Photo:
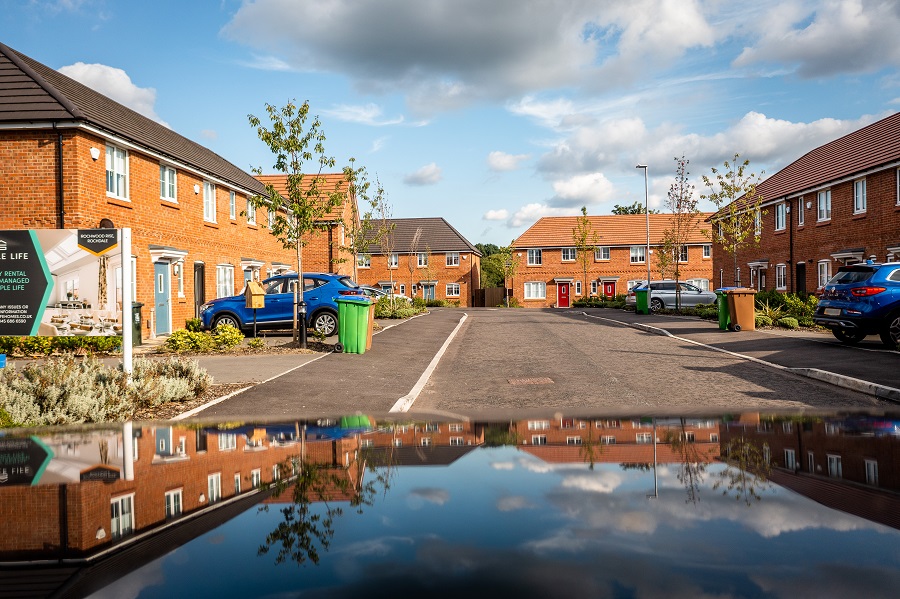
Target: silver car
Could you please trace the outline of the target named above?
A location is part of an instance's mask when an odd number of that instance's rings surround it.
[[[659,281],[652,281],[650,285],[650,311],[656,311],[664,308],[687,307],[691,307],[701,304],[715,304],[718,296],[713,292],[705,291],[691,284],[672,280],[663,280]],[[647,285],[643,284],[633,288],[626,296],[626,304],[636,305],[635,289],[642,289]],[[680,286],[680,293],[676,292]]]

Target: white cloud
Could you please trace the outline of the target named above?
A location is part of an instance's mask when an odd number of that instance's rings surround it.
[[[382,150],[385,146],[389,138],[389,137],[385,136],[373,140],[370,150],[370,153],[376,153]]]
[[[151,119],[167,127],[169,125],[155,113],[156,90],[152,88],[142,88],[135,85],[124,70],[106,65],[77,62],[71,65],[59,68],[59,72],[77,81]]]
[[[530,158],[530,154],[518,154],[514,155],[499,151],[491,151],[488,156],[487,161],[489,169],[493,171],[513,171],[519,169],[522,162]]]
[[[508,210],[504,209],[498,209],[494,210],[489,210],[483,214],[483,220],[494,221],[500,221],[508,219],[509,214]]]
[[[408,185],[419,186],[433,185],[439,182],[442,178],[442,170],[435,163],[431,163],[422,167],[413,173],[404,177],[403,182]]]
[[[389,119],[384,119],[381,107],[372,103],[360,106],[340,105],[323,111],[323,114],[331,116],[343,121],[363,124],[373,126],[379,126],[394,125],[403,123],[404,119],[402,116]]]
[[[281,72],[289,71],[293,70],[290,64],[283,60],[275,56],[268,55],[264,56],[261,55],[251,54],[251,60],[238,61],[238,64],[250,68],[259,70]]]
[[[495,462],[491,463],[491,468],[498,470],[513,470],[516,466],[511,462]]]
[[[573,475],[565,477],[561,485],[564,488],[568,488],[605,494],[610,494],[622,484],[623,480],[622,476],[616,472],[606,471],[596,471],[589,474],[579,475]]]
[[[507,223],[510,228],[517,228],[532,224],[542,217],[547,216],[561,216],[574,214],[571,209],[560,208],[556,208],[540,203],[530,203],[522,207],[514,213]]]
[[[218,139],[218,134],[216,130],[209,129],[201,130],[200,134],[204,139],[214,140]]]
[[[550,202],[552,206],[574,207],[599,204],[615,198],[614,187],[602,173],[591,173],[584,175],[577,175],[565,180],[560,180],[553,183],[555,195]]]
[[[450,498],[449,492],[444,489],[432,488],[417,488],[410,491],[410,497],[419,499],[438,505],[444,505]]]
[[[526,497],[520,496],[507,496],[498,500],[497,505],[497,509],[502,512],[515,511],[526,509],[530,509],[535,507]]]

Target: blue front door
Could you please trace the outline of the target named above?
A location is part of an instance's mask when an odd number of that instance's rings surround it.
[[[423,296],[425,300],[435,300],[435,285],[424,285],[423,290]]]
[[[170,266],[168,262],[156,262],[154,265],[154,294],[155,316],[155,335],[169,334],[171,331],[171,323],[170,278],[169,274],[170,270]]]

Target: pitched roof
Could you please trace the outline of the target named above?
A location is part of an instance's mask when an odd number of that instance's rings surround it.
[[[636,215],[608,215],[588,216],[593,231],[598,234],[597,245],[630,245],[647,243],[646,214]],[[574,247],[573,232],[581,216],[568,216],[566,217],[542,217],[513,242],[512,246],[518,248],[559,247]],[[650,244],[657,245],[661,243],[666,229],[670,227],[672,214],[650,214]],[[709,238],[703,234],[703,230],[710,231],[710,225],[705,220],[710,214],[701,212],[697,217],[698,223],[687,242],[692,244],[707,243]]]
[[[130,142],[240,188],[260,194],[265,194],[265,187],[249,174],[212,151],[176,133],[170,129],[128,108],[49,67],[0,43],[0,123],[80,122],[125,139]]]
[[[394,251],[398,253],[406,253],[410,251],[410,247],[417,230],[422,229],[420,240],[416,251],[423,252],[427,249],[432,252],[470,252],[480,256],[481,252],[443,218],[411,218],[389,219],[388,223],[393,225]],[[376,243],[370,247],[370,253],[377,254],[382,251]]]
[[[343,173],[329,173],[319,175],[304,174],[303,180],[305,185],[310,184],[313,178],[320,178],[320,188],[325,193],[337,189],[346,192],[347,182]],[[287,196],[287,175],[283,174],[270,174],[268,175],[257,175],[256,179],[264,185],[271,185],[281,196]],[[343,213],[343,206],[336,206],[322,219],[328,221],[335,220],[341,220]]]

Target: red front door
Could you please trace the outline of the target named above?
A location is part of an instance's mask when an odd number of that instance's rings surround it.
[[[561,308],[566,308],[570,307],[570,283],[562,283],[558,283],[558,300],[557,305]]]
[[[603,282],[603,293],[605,297],[611,298],[615,296],[615,292],[616,286],[615,282],[609,281],[611,282]]]

